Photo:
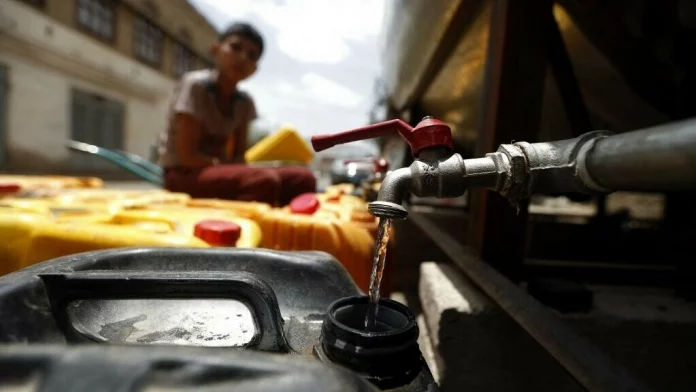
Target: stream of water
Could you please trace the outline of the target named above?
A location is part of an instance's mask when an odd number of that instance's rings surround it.
[[[380,218],[374,252],[372,270],[370,278],[369,291],[369,303],[365,320],[365,330],[376,330],[376,318],[379,310],[380,286],[384,270],[391,223],[391,219],[384,218]]]

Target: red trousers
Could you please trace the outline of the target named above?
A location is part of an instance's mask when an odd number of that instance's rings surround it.
[[[304,193],[316,191],[316,180],[312,172],[306,168],[298,167],[257,168],[240,164],[225,164],[198,169],[176,168],[165,169],[164,186],[168,191],[186,193],[195,198],[214,198],[230,200],[253,201],[264,202],[273,205],[286,205],[297,195]]]

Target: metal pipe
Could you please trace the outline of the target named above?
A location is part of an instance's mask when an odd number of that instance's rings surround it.
[[[466,186],[472,188],[488,188],[495,189],[498,184],[499,177],[498,168],[494,159],[490,157],[486,157],[482,158],[476,158],[464,160],[463,164],[464,168],[464,179],[466,182]]]
[[[686,189],[696,189],[696,118],[683,121],[649,128],[598,139],[588,151],[585,160],[586,171],[596,183],[609,190],[621,190],[660,191]]]
[[[516,160],[511,159],[511,177],[528,177],[520,181],[514,182],[524,188],[520,190],[511,189],[510,193],[519,197],[527,197],[533,194],[574,192],[586,193],[607,192],[604,188],[595,183],[585,171],[585,154],[597,139],[609,136],[608,132],[596,131],[586,133],[576,138],[556,141],[535,143],[519,142],[512,145],[501,145],[498,152],[503,152],[511,158],[518,149],[525,158]]]
[[[419,213],[411,213],[411,220],[443,250],[467,276],[523,328],[581,384],[590,391],[649,391],[647,387],[637,380],[622,366],[611,359],[592,342],[576,333],[573,329],[530,296],[487,264],[473,256],[470,252],[448,233]]]

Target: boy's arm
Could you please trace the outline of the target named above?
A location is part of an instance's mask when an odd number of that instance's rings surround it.
[[[181,165],[192,168],[199,168],[213,165],[217,163],[217,159],[200,152],[200,145],[203,134],[199,120],[198,92],[195,85],[195,80],[188,75],[184,75],[176,92],[176,99],[173,106],[174,116],[172,125],[176,131],[176,151]]]
[[[198,168],[205,167],[217,164],[217,159],[201,153],[198,148],[201,142],[201,135],[200,124],[191,115],[184,113],[176,113],[175,122],[174,126],[177,133],[176,144],[177,154],[180,160],[181,165],[191,168]]]
[[[234,135],[228,138],[228,142],[226,146],[226,155],[227,159],[235,163],[245,163],[245,152],[247,151],[248,137],[250,127],[250,123],[258,117],[253,99],[251,97],[247,97],[247,114],[244,123],[238,129],[239,134]]]
[[[246,146],[248,138],[249,127],[247,123],[247,125],[239,128],[239,135],[234,135],[229,137],[226,147],[226,156],[227,160],[233,163],[246,163],[245,158]]]

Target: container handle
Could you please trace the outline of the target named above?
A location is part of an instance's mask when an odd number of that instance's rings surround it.
[[[79,271],[68,273],[46,274],[39,275],[45,285],[53,314],[59,325],[70,341],[78,342],[89,340],[76,329],[68,317],[67,306],[73,301],[91,299],[212,299],[217,298],[242,300],[248,304],[252,312],[259,331],[252,341],[244,347],[263,351],[288,352],[290,349],[283,332],[283,321],[276,296],[272,288],[264,281],[252,274],[244,272],[211,272],[207,271],[185,272],[115,271]]]

